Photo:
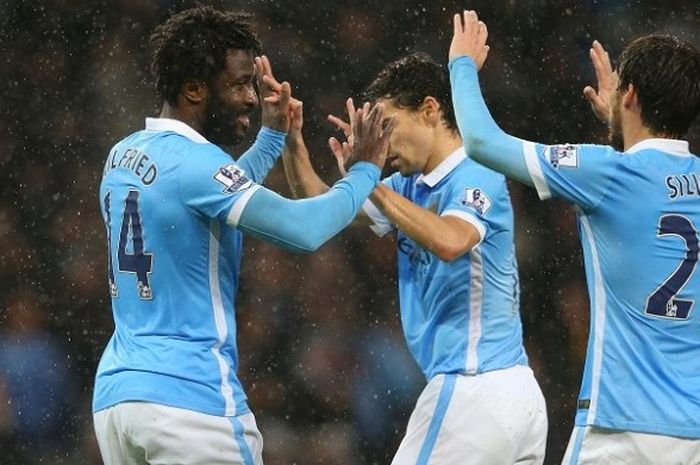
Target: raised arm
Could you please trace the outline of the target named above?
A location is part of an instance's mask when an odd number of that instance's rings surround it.
[[[291,190],[295,198],[300,198],[315,197],[328,191],[330,188],[318,175],[312,166],[309,153],[302,136],[303,116],[303,106],[300,101],[299,104],[292,113],[290,128],[283,151],[283,161],[286,177]]]
[[[349,164],[352,165],[346,177],[335,184],[328,192],[313,198],[294,201],[286,199],[263,188],[258,188],[244,205],[242,212],[232,211],[228,218],[228,222],[246,233],[268,241],[294,252],[312,252],[350,223],[378,182],[381,169],[385,161],[390,134],[393,130],[393,120],[384,117],[381,105],[377,105],[369,111],[369,105],[355,113],[354,122],[354,134],[356,143]]]
[[[281,156],[290,124],[290,109],[292,105],[291,88],[288,82],[279,83],[274,77],[269,59],[265,55],[255,58],[255,67],[261,99],[262,115],[262,127],[253,145],[237,160],[237,164],[247,173],[251,180],[257,183],[262,183],[270,170]]]
[[[468,155],[478,162],[530,186],[534,185],[527,168],[525,153],[531,145],[534,151],[534,145],[505,133],[495,122],[486,105],[479,86],[478,75],[479,63],[483,64],[489,51],[486,42],[488,34],[485,24],[479,21],[475,11],[465,11],[463,15],[454,15],[454,33],[449,54],[449,64],[453,103],[458,126]]]

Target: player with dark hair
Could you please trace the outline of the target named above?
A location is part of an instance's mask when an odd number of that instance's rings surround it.
[[[512,207],[504,177],[473,162],[465,154],[452,109],[448,70],[422,54],[414,54],[388,64],[367,89],[366,98],[382,103],[397,123],[390,140],[388,159],[397,172],[378,185],[364,208],[363,219],[380,236],[397,229],[400,307],[401,318],[407,344],[428,382],[411,416],[405,436],[393,460],[393,465],[532,464],[543,463],[547,431],[547,419],[544,399],[528,363],[523,344],[519,305],[519,290]],[[328,188],[313,170],[301,136],[301,115],[297,113],[293,120],[284,157],[290,183],[297,196],[322,195]],[[350,140],[341,145],[336,139],[330,140],[341,169],[353,143],[351,125],[332,115],[331,121],[343,129]],[[355,111],[351,100],[347,100],[350,115]]]
[[[116,329],[106,348],[97,371],[93,404],[95,428],[102,456],[107,465],[144,464],[262,464],[262,440],[236,372],[238,362],[234,306],[241,255],[241,232],[274,243],[293,252],[311,252],[349,223],[378,181],[393,125],[380,106],[367,106],[353,114],[356,141],[350,173],[319,198],[297,201],[287,200],[259,185],[281,153],[290,122],[290,112],[301,105],[291,98],[289,82],[277,83],[266,57],[254,57],[261,49],[247,16],[199,6],[173,16],[153,33],[153,70],[163,106],[160,117],[146,119],[146,128],[120,140],[108,154],[100,190],[100,204],[107,231],[109,289]],[[259,104],[258,87],[262,96],[262,128],[252,148],[235,162],[218,146],[239,143],[249,125],[249,117]]]
[[[597,115],[609,124],[612,147],[596,145],[543,145],[521,140],[504,133],[492,119],[481,95],[477,73],[488,52],[486,27],[473,11],[454,16],[454,34],[449,54],[451,79],[457,121],[467,149],[476,161],[536,188],[541,199],[557,195],[575,204],[585,261],[591,311],[590,339],[574,428],[563,464],[700,464],[700,323],[695,307],[700,296],[700,278],[697,272],[700,218],[700,160],[689,151],[688,141],[681,140],[700,110],[700,52],[692,45],[664,35],[645,36],[632,42],[622,54],[617,76],[603,47],[595,41],[590,53],[598,79],[598,91],[589,86],[583,90]]]

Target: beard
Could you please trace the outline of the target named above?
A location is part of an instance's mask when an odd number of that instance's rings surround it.
[[[202,135],[208,140],[216,145],[231,146],[238,144],[242,140],[245,135],[245,128],[239,128],[236,121],[238,117],[250,114],[250,110],[245,109],[238,111],[225,103],[221,98],[218,92],[214,92],[210,97],[202,126]]]
[[[616,150],[620,152],[624,151],[624,142],[621,124],[620,105],[619,98],[613,98],[611,105],[611,113],[608,125],[608,140],[611,146]]]

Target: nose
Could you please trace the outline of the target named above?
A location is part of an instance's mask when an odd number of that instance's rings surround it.
[[[259,104],[259,98],[257,93],[255,87],[251,85],[248,87],[244,96],[244,102],[246,106],[253,107],[257,107]]]

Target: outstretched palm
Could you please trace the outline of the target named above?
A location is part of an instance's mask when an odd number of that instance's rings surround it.
[[[617,90],[618,78],[617,73],[613,71],[608,53],[596,39],[590,51],[591,60],[593,64],[597,79],[598,87],[597,91],[591,86],[586,86],[583,91],[595,114],[600,120],[607,123],[610,117],[610,104],[613,93]]]

